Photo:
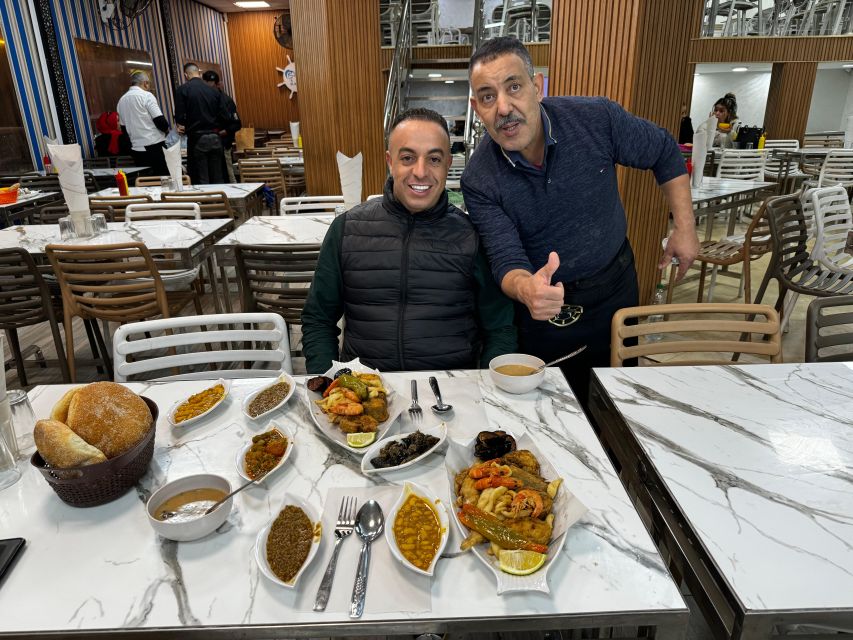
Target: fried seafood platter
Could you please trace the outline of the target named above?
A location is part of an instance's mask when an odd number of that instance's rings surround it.
[[[322,376],[309,379],[306,384],[306,397],[311,414],[317,426],[326,437],[347,450],[358,455],[364,455],[367,449],[348,445],[348,435],[351,443],[355,434],[371,434],[366,444],[383,437],[406,405],[407,400],[394,391],[380,373],[361,364],[357,360],[349,363],[333,363],[333,367]]]
[[[475,440],[466,447],[453,442],[447,453],[447,467],[454,498],[454,515],[462,535],[461,550],[472,550],[496,576],[498,594],[515,591],[548,591],[547,572],[563,545],[567,529],[581,518],[587,509],[572,493],[547,459],[541,454],[527,435],[517,440],[517,449],[499,457],[483,460],[474,455]]]

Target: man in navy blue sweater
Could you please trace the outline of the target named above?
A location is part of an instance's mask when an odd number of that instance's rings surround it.
[[[591,367],[609,365],[610,322],[616,309],[638,305],[638,291],[633,256],[626,235],[626,216],[619,196],[615,164],[652,170],[673,214],[674,227],[660,264],[666,267],[674,256],[680,259],[680,278],[699,253],[689,182],[680,152],[669,132],[628,112],[605,98],[565,97],[543,98],[543,77],[534,71],[529,53],[516,38],[504,37],[488,41],[472,55],[469,70],[473,107],[489,132],[468,163],[461,182],[466,206],[484,244],[494,276],[504,292],[516,302],[520,348],[547,361],[587,344],[587,350],[562,368],[577,397],[585,404]]]

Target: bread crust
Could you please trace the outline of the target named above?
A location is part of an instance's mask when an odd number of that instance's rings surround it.
[[[71,399],[68,412],[67,425],[87,442],[101,450],[109,458],[113,458],[131,449],[142,440],[152,426],[153,420],[152,415],[146,403],[137,395],[122,385],[111,382],[96,382],[81,388]]]
[[[68,468],[96,464],[108,460],[103,452],[89,444],[72,430],[64,423],[52,420],[39,420],[34,427],[34,439],[38,450],[41,456],[48,465],[57,468]]]
[[[76,387],[66,392],[54,406],[51,415],[51,419],[63,423],[67,424],[68,412],[72,398],[83,387]]]

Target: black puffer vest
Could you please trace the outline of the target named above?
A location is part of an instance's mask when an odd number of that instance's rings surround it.
[[[383,371],[472,368],[477,366],[480,348],[475,312],[476,304],[475,262],[479,240],[467,216],[449,203],[445,192],[433,209],[412,215],[394,199],[390,178],[382,200],[374,199],[346,213],[340,255],[346,323],[341,357],[345,361],[358,356],[362,362]]]

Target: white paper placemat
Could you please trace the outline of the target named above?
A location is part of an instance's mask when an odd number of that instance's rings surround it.
[[[372,545],[365,610],[365,614],[400,612],[422,613],[431,611],[431,578],[416,573],[404,567],[392,556],[383,533]],[[317,556],[300,580],[300,596],[297,602],[297,609],[301,611],[312,611],[317,592],[334,546],[334,529],[343,496],[355,496],[358,502],[357,509],[368,499],[377,500],[386,516],[402,491],[402,486],[389,485],[366,488],[332,488],[327,492],[322,518],[323,541]],[[362,542],[355,532],[343,540],[339,555],[336,572],[326,612],[349,612],[352,592]],[[386,521],[385,526],[391,525]]]
[[[463,442],[471,441],[479,432],[489,428],[484,406],[484,401],[477,379],[455,377],[457,378],[440,378],[438,381],[443,401],[455,407],[452,413],[437,416],[429,409],[436,401],[426,379],[418,381],[419,401],[424,413],[423,423],[419,427],[426,428],[436,425],[443,421],[448,424],[448,437]],[[413,431],[415,426],[405,411],[401,419],[401,432]]]

